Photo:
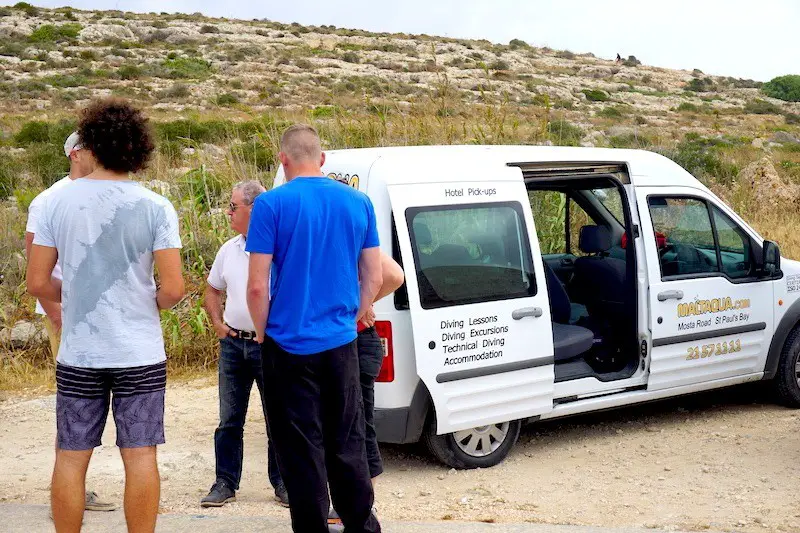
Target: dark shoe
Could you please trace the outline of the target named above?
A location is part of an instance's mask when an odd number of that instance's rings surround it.
[[[212,486],[208,495],[201,500],[201,507],[221,507],[227,503],[236,501],[235,491],[228,486],[223,480],[217,480]]]
[[[92,491],[87,491],[85,494],[85,510],[90,511],[103,511],[105,512],[117,510],[117,504],[100,500],[96,492]]]
[[[290,507],[289,500],[288,491],[284,485],[279,485],[275,490],[275,498],[282,506],[286,507]]]

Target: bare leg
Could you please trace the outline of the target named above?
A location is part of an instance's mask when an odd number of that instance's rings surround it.
[[[51,500],[53,519],[57,533],[80,533],[85,503],[85,483],[86,473],[93,450],[85,450],[77,451],[57,449],[51,489]]]
[[[154,533],[160,498],[160,479],[156,457],[156,446],[136,448],[121,448],[120,450],[125,469],[126,479],[124,501],[125,516],[129,533]]]

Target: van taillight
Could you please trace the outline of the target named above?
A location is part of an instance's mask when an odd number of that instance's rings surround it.
[[[383,345],[384,355],[382,366],[376,380],[378,382],[392,382],[394,378],[393,343],[391,321],[376,321],[375,324],[376,331]]]

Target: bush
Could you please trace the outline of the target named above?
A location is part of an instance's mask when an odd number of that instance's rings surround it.
[[[795,102],[800,102],[800,75],[788,75],[777,77],[763,85],[761,89],[764,94],[771,97],[786,101]]]
[[[205,165],[201,166],[186,173],[181,179],[179,183],[181,187],[192,200],[197,207],[207,210],[217,205],[223,194],[223,191],[227,191],[227,186],[219,176],[213,173],[208,171]]]
[[[224,94],[218,95],[215,101],[216,104],[222,106],[227,106],[231,105],[238,104],[240,100],[238,96],[234,94],[230,93],[226,93]]]
[[[744,109],[745,113],[756,114],[781,114],[782,112],[781,108],[773,103],[758,99],[756,99],[746,103]]]
[[[564,146],[578,146],[584,134],[583,130],[579,127],[570,123],[562,118],[548,123],[547,127],[548,137],[554,144]]]
[[[39,15],[40,11],[37,7],[25,2],[19,2],[13,6],[16,10],[17,9],[24,11],[28,17],[34,17]]]
[[[632,133],[609,137],[609,143],[612,148],[628,148],[641,149],[650,147],[652,143],[651,139],[645,136],[637,135]]]
[[[315,106],[311,111],[311,117],[315,119],[326,118],[332,117],[336,114],[337,110],[337,106]]]
[[[266,172],[270,171],[274,168],[277,159],[277,155],[271,147],[266,145],[264,141],[255,137],[252,141],[235,145],[232,147],[231,151],[234,156],[244,163],[252,165],[261,171]]]
[[[634,55],[630,55],[627,59],[623,61],[623,65],[629,67],[635,67],[641,65],[641,61],[638,60]]]
[[[165,71],[165,77],[172,79],[206,79],[212,72],[212,68],[210,63],[201,59],[194,58],[176,57],[178,58],[164,60],[161,65]]]
[[[530,48],[530,46],[526,41],[518,39],[512,39],[509,43],[509,47],[512,49],[524,48],[525,49]]]
[[[800,124],[800,114],[792,113],[787,113],[783,116],[785,116],[785,120],[786,124],[791,125],[795,125]]]
[[[738,167],[734,164],[723,160],[720,153],[720,148],[728,145],[725,140],[708,139],[693,133],[685,135],[684,140],[679,143],[675,149],[663,151],[663,155],[667,156],[699,179],[707,181],[712,178],[723,184],[732,184],[739,171]]]
[[[715,84],[711,78],[693,78],[687,85],[686,89],[693,92],[706,92],[715,90]]]
[[[568,50],[566,50],[556,51],[555,56],[559,58],[571,60],[575,58],[575,54],[572,52]]]
[[[488,68],[491,70],[502,71],[509,70],[510,68],[509,63],[504,60],[498,59],[490,64]]]
[[[157,92],[156,94],[157,98],[162,99],[180,98],[184,98],[189,97],[191,93],[189,89],[185,84],[177,83],[166,89]]]
[[[0,152],[0,201],[12,195],[18,184],[20,174],[21,174],[18,161],[7,154]]]
[[[37,143],[49,143],[58,145],[62,145],[68,136],[75,130],[77,126],[76,122],[69,120],[62,120],[55,123],[40,121],[34,121],[26,122],[14,136],[14,141],[17,146],[23,147]]]
[[[28,38],[30,42],[39,43],[54,43],[73,40],[77,38],[82,28],[80,24],[70,23],[57,26],[49,24],[42,25],[35,29]]]
[[[65,88],[80,87],[88,85],[89,79],[81,74],[70,74],[66,75],[62,74],[57,74],[43,78],[44,82],[54,87],[61,88]]]
[[[697,105],[687,102],[683,102],[677,107],[677,111],[682,112],[700,113],[701,109]]]
[[[0,17],[7,17],[13,15],[13,12],[9,9],[5,7],[0,7]]]
[[[625,116],[626,112],[623,108],[617,107],[607,107],[599,112],[598,111],[597,116],[613,119],[619,119]]]
[[[134,65],[122,65],[117,71],[117,73],[122,80],[132,80],[140,78],[142,75],[142,70],[138,67]]]
[[[203,34],[215,34],[220,33],[220,32],[219,28],[213,25],[203,25],[200,29],[200,33]]]
[[[38,179],[43,187],[48,187],[66,175],[69,171],[69,159],[65,157],[63,150],[63,145],[64,139],[59,143],[35,143],[28,146],[23,159],[25,167]]]
[[[91,50],[82,50],[81,52],[80,50],[78,57],[83,60],[86,61],[97,61],[98,57],[95,51]]]
[[[359,63],[360,61],[358,54],[353,51],[346,51],[342,56],[342,60],[348,63]]]
[[[601,90],[597,89],[585,89],[581,92],[586,96],[587,100],[594,102],[601,102],[609,100],[609,95],[605,92]]]

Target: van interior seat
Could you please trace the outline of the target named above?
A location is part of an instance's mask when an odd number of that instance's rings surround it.
[[[567,361],[588,352],[594,344],[594,335],[592,331],[586,328],[569,324],[571,312],[571,305],[566,291],[553,270],[547,263],[543,261],[550,304],[553,337],[554,343],[554,359],[556,363]]]
[[[609,257],[607,252],[612,248],[611,234],[608,228],[604,226],[589,225],[581,227],[579,239],[579,246],[582,252],[593,255],[578,258],[574,265],[574,295],[580,295],[581,300],[585,303],[590,316],[601,317],[614,320],[620,320],[624,311],[624,304],[627,287],[626,280],[626,262],[620,259]]]

